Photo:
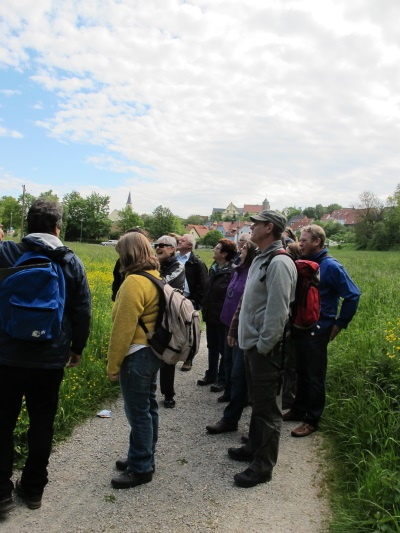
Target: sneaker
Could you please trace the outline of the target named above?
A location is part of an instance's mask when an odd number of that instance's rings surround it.
[[[176,404],[175,400],[172,398],[168,398],[166,397],[164,401],[164,407],[167,408],[174,408]]]
[[[234,480],[237,485],[244,488],[248,488],[256,486],[258,484],[267,482],[271,480],[272,476],[271,472],[259,473],[255,472],[249,468],[240,473],[234,475]]]
[[[291,431],[291,435],[294,437],[305,437],[310,435],[316,431],[317,431],[317,427],[311,425],[307,423],[304,423],[299,426]]]
[[[32,510],[40,508],[42,500],[42,495],[29,494],[23,487],[20,479],[17,479],[15,487],[15,491],[18,496],[25,502],[28,508]]]
[[[15,504],[14,500],[12,496],[8,496],[1,499],[0,500],[0,516],[1,516],[10,512],[15,508]]]
[[[118,489],[125,489],[134,487],[143,484],[147,483],[152,481],[153,472],[143,473],[137,473],[130,471],[125,471],[112,479],[111,482],[112,487]]]
[[[186,372],[191,370],[192,368],[192,362],[188,360],[184,362],[181,368],[181,371],[186,371]]]

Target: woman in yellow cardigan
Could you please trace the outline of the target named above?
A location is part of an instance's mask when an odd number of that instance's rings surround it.
[[[115,248],[120,257],[121,271],[126,276],[117,294],[112,313],[112,328],[108,354],[108,378],[112,381],[119,380],[124,400],[125,412],[131,428],[127,460],[117,460],[116,467],[123,472],[112,479],[111,483],[114,488],[124,489],[150,482],[154,471],[154,455],[158,434],[158,407],[156,399],[156,391],[157,373],[161,365],[162,361],[156,357],[150,348],[145,333],[137,321],[141,318],[149,331],[154,331],[159,307],[159,295],[156,287],[149,279],[135,273],[139,271],[146,271],[160,280],[159,263],[147,238],[139,233],[129,233],[120,238]]]

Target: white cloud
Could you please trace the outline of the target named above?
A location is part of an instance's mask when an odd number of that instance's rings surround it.
[[[114,203],[122,201],[129,189],[140,206],[137,211],[152,211],[160,202],[180,214],[211,212],[213,205],[226,205],[231,199],[239,204],[261,202],[266,194],[273,207],[354,202],[365,187],[382,194],[393,192],[395,185],[393,168],[400,169],[392,155],[397,153],[400,85],[398,71],[400,40],[395,22],[400,10],[397,0],[385,0],[385,10],[372,1],[262,0],[193,0],[183,3],[177,0],[95,1],[54,3],[49,0],[11,2],[7,0],[1,5],[0,62],[18,69],[32,69],[32,81],[57,96],[58,108],[37,123],[58,140],[92,144],[104,150],[104,156],[88,156],[86,162],[113,172],[132,175],[120,188],[109,188]]]
[[[15,130],[11,130],[4,127],[0,124],[0,137],[7,137],[16,139],[20,139],[23,138],[23,135],[19,132]]]

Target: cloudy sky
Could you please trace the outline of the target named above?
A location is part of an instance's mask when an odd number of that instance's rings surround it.
[[[245,203],[261,203],[266,195],[272,208],[338,203],[346,207],[357,203],[360,192],[368,190],[386,199],[400,181],[399,119],[400,81],[400,1],[394,0],[92,0],[2,0],[0,4],[0,195],[20,196],[23,183],[32,195],[51,189],[61,197],[75,189],[85,196],[93,191],[111,196],[110,208],[123,208],[130,190],[135,212],[150,213],[160,204],[170,208],[176,215],[210,214],[213,207],[226,207],[230,201],[241,207]]]

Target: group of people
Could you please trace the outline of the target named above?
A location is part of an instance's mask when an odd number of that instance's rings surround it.
[[[175,367],[163,364],[151,349],[142,323],[149,332],[154,331],[159,311],[159,294],[155,284],[140,273],[145,272],[183,292],[203,314],[206,327],[208,366],[203,378],[196,383],[222,393],[218,401],[227,403],[222,420],[206,427],[210,435],[236,430],[245,405],[251,404],[251,417],[248,437],[243,438],[243,446],[228,448],[228,454],[233,460],[250,463],[233,477],[236,485],[247,488],[270,480],[277,460],[282,421],[297,420],[302,424],[291,432],[294,437],[305,437],[316,431],[324,408],[328,343],[348,324],[356,312],[360,293],[342,265],[327,253],[323,228],[313,225],[303,228],[299,241],[287,230],[285,217],[277,211],[265,210],[251,218],[251,235],[241,235],[238,248],[230,239],[221,238],[213,250],[213,264],[209,270],[194,252],[196,240],[190,235],[165,235],[159,238],[153,248],[141,229],[136,228],[123,235],[115,246],[119,257],[114,270],[112,322],[107,369],[108,379],[120,382],[126,415],[131,427],[127,455],[115,461],[118,473],[111,481],[113,488],[124,489],[151,482],[155,469],[155,452],[158,435],[157,375],[160,369],[160,382],[165,408],[175,407],[174,390]],[[13,490],[22,497],[31,509],[39,508],[45,486],[59,389],[65,367],[78,365],[89,334],[90,312],[90,295],[84,268],[78,257],[59,240],[62,212],[57,204],[38,199],[28,212],[28,235],[18,244],[8,240],[0,244],[0,268],[10,268],[27,249],[38,249],[61,265],[66,285],[66,298],[61,337],[45,344],[13,339],[0,330],[0,401],[9,407],[0,414],[0,514],[10,511],[14,507]],[[320,266],[321,317],[311,329],[293,333],[290,351],[295,358],[296,381],[288,411],[283,414],[278,400],[282,386],[282,350],[290,333],[290,308],[296,297],[297,269],[293,259],[299,256],[316,261]],[[20,479],[15,484],[11,481],[13,460],[13,434],[24,395],[30,419],[28,435],[29,454]],[[190,371],[193,360],[186,360],[180,370]],[[286,248],[289,253],[275,253]]]

